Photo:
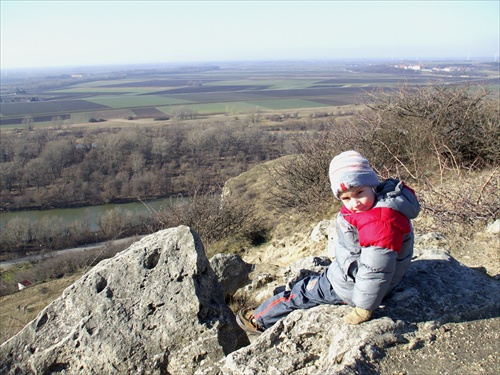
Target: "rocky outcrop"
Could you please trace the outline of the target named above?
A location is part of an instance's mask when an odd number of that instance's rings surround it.
[[[500,316],[500,283],[459,263],[444,250],[430,247],[426,249],[417,249],[414,259],[406,276],[395,292],[384,301],[385,305],[375,312],[372,320],[357,326],[346,325],[341,318],[352,309],[347,306],[320,306],[307,310],[298,310],[292,313],[261,335],[254,338],[252,344],[230,354],[221,364],[222,374],[377,374],[372,364],[382,356],[386,348],[396,346],[410,350],[435,340],[441,333],[440,327],[444,324]],[[312,266],[317,265],[317,259],[311,257]],[[425,243],[430,244],[429,238],[423,238]]]
[[[189,374],[197,370],[212,374],[211,366],[229,353],[249,343],[248,339],[236,324],[234,315],[226,304],[221,286],[210,266],[199,237],[186,226],[161,231],[144,238],[116,256],[100,263],[73,285],[65,290],[62,296],[47,307],[23,330],[0,347],[0,374],[45,374],[59,372],[69,374]]]
[[[261,335],[248,337],[236,326],[234,316],[224,301],[224,295],[231,287],[231,278],[237,286],[247,277],[248,265],[233,256],[212,257],[211,264],[219,271],[213,272],[197,235],[184,226],[158,232],[144,238],[113,258],[102,262],[72,286],[17,335],[0,347],[0,372],[8,374],[27,373],[105,374],[204,374],[208,375],[259,374],[377,374],[375,364],[388,348],[415,349],[434,341],[442,334],[444,324],[500,316],[500,282],[458,262],[443,248],[445,241],[441,235],[433,233],[417,238],[415,256],[407,274],[394,293],[385,299],[370,321],[357,326],[346,325],[341,318],[352,309],[347,306],[320,306],[311,309],[295,311]],[[307,275],[321,272],[331,263],[328,257],[310,256],[283,268],[280,274],[252,275],[252,281],[238,291],[257,294],[273,294],[278,284],[284,287]],[[225,282],[225,288],[217,281],[216,274]]]

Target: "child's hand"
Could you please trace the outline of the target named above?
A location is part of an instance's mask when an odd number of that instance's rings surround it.
[[[355,307],[352,311],[343,318],[346,323],[356,325],[364,322],[369,320],[371,318],[372,312],[373,311],[366,310],[361,308]]]

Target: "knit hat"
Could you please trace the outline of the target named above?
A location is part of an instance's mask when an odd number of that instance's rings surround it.
[[[378,177],[370,166],[368,160],[356,151],[351,150],[343,152],[332,159],[329,169],[329,176],[333,193],[338,200],[341,192],[353,187],[366,186],[377,186],[379,183]]]

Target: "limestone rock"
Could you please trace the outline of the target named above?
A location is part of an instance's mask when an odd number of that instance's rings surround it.
[[[337,241],[338,236],[336,226],[336,220],[323,220],[317,224],[311,233],[310,237],[312,241],[319,243],[326,241],[328,241],[327,248],[329,258],[330,257],[335,257],[335,244]]]
[[[448,243],[445,237],[440,233],[433,232],[420,235],[415,235],[415,248],[421,248],[425,249],[434,248],[441,249],[447,247]]]
[[[486,229],[486,232],[492,234],[500,234],[500,219],[498,219],[488,225]]]
[[[324,241],[328,239],[328,229],[331,224],[331,220],[323,220],[317,224],[311,233],[311,239],[315,242],[320,242]]]
[[[62,373],[71,374],[193,374],[201,375],[268,374],[375,374],[374,365],[389,348],[412,350],[439,337],[445,324],[500,316],[500,283],[485,275],[458,262],[439,245],[444,243],[438,234],[417,238],[415,256],[403,281],[375,312],[371,320],[357,326],[347,325],[341,319],[352,307],[322,305],[311,309],[294,311],[261,335],[252,337],[252,343],[236,324],[234,316],[224,301],[223,290],[206,257],[200,239],[189,228],[182,226],[158,232],[144,238],[113,258],[102,262],[65,291],[62,296],[41,312],[36,319],[15,336],[0,347],[0,374]],[[240,289],[257,295],[277,283],[324,271],[330,262],[328,257],[308,257],[275,274],[255,275],[252,283]]]
[[[54,373],[77,374],[188,374],[198,371],[213,374],[212,365],[231,352],[249,343],[243,331],[236,324],[234,315],[225,303],[222,289],[210,266],[199,237],[187,227],[181,226],[164,230],[143,238],[112,258],[101,262],[78,281],[64,291],[63,295],[40,312],[38,316],[20,332],[0,347],[0,372],[4,374]]]
[[[222,254],[220,253],[213,256],[210,260],[211,267],[217,276],[220,283],[224,290],[224,293],[226,300],[234,295],[234,293],[248,281],[248,276],[252,269],[252,265],[245,262],[243,260],[238,254]]]

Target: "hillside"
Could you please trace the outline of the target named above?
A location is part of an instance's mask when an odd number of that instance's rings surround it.
[[[268,172],[275,161],[254,168],[226,182],[225,194],[237,195],[244,199],[250,199],[266,219],[280,221],[272,236],[266,244],[239,249],[239,254],[245,262],[255,265],[250,277],[250,286],[260,282],[261,287],[249,291],[244,287],[233,297],[232,308],[234,312],[243,304],[253,303],[266,297],[272,289],[282,283],[284,270],[288,269],[293,263],[312,256],[321,257],[326,255],[326,242],[311,240],[311,233],[319,221],[331,219],[331,217],[319,217],[307,218],[302,215],[290,213],[280,213],[272,207],[273,192]],[[498,349],[496,345],[499,338],[500,319],[499,312],[492,317],[458,322],[448,322],[441,326],[438,331],[432,331],[433,337],[416,338],[414,342],[387,348],[385,354],[371,364],[372,370],[382,374],[398,375],[443,374],[448,373],[451,367],[456,374],[496,374],[500,368]],[[499,259],[498,233],[491,233],[481,230],[477,235],[476,240],[470,244],[474,249],[474,257],[470,256],[471,252],[465,250],[461,253],[451,253],[460,263],[477,270],[479,276],[483,271],[498,283]],[[21,306],[30,305],[30,315],[44,306],[33,304],[34,293],[39,297],[50,291],[55,292],[58,285],[75,282],[75,277],[46,283],[20,292],[12,296],[3,297],[1,301],[2,309],[14,310],[16,304]],[[425,210],[415,224],[417,233],[424,238],[422,245],[427,248],[447,248],[450,239],[434,234],[419,233],[419,224],[429,219]],[[335,208],[331,209],[333,216]],[[6,322],[5,315],[2,321]],[[8,315],[13,316],[13,311]]]
[[[197,236],[185,226],[165,230],[146,237],[115,257],[101,263],[65,290],[64,294],[45,309],[18,335],[0,347],[3,372],[15,374],[30,368],[49,372],[64,370],[68,373],[79,374],[94,372],[151,374],[183,372],[193,374],[316,374],[447,374],[496,374],[498,370],[498,300],[490,293],[499,294],[500,285],[476,271],[464,267],[439,248],[434,236],[423,236],[417,247],[416,259],[407,276],[402,298],[391,299],[371,321],[359,326],[345,326],[340,318],[349,310],[346,306],[323,306],[293,313],[260,336],[245,338],[235,327],[234,317],[223,302],[223,296]],[[253,290],[254,297],[261,298],[283,280],[280,270],[267,267],[268,273],[256,270],[250,275],[249,290],[246,285],[238,291]],[[312,264],[310,258],[300,262],[308,270]],[[311,241],[305,238],[299,244],[306,247]]]

